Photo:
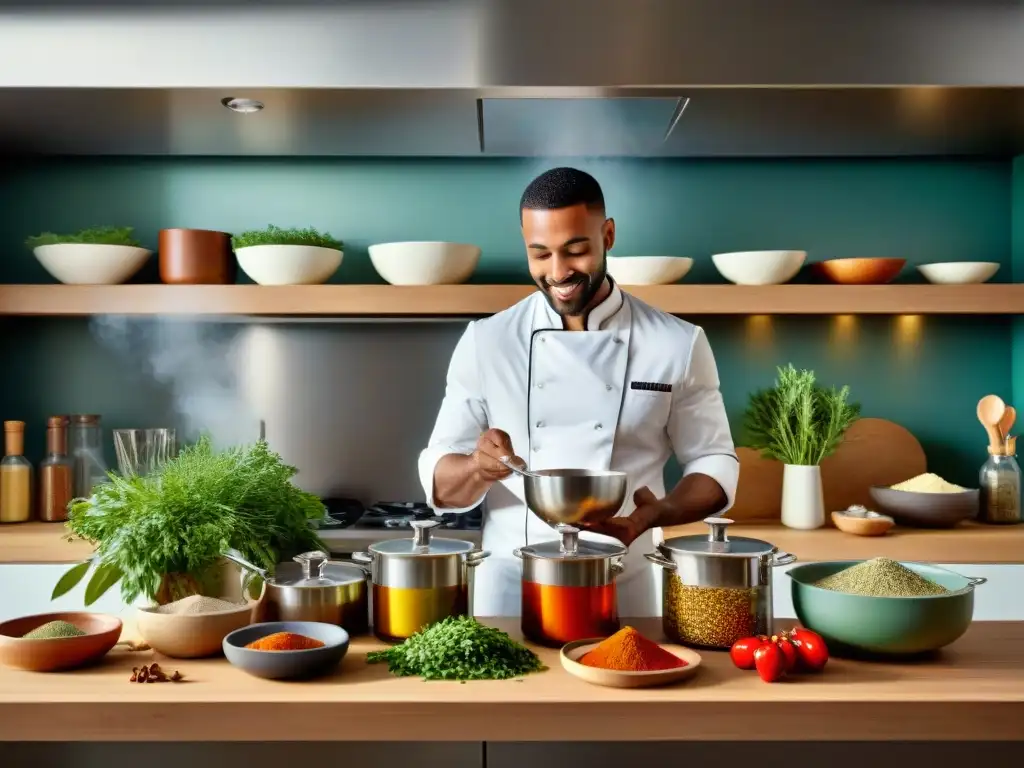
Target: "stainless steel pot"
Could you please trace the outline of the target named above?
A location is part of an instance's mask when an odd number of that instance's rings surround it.
[[[351,555],[354,562],[369,564],[372,587],[372,620],[374,633],[385,642],[397,642],[407,638],[426,626],[449,616],[472,615],[471,569],[482,562],[491,553],[475,550],[473,542],[431,537],[430,532],[439,522],[414,520],[410,522],[414,533],[413,538],[382,541],[370,545],[367,552],[358,552]]]
[[[339,625],[352,635],[367,634],[369,627],[369,604],[365,570],[357,566],[330,560],[328,555],[318,550],[297,555],[292,561],[277,564],[273,575],[233,553],[225,553],[225,557],[262,578],[265,583],[266,621],[312,621]]]
[[[701,647],[728,648],[741,637],[771,633],[773,628],[772,589],[772,568],[796,561],[796,556],[779,552],[774,545],[757,539],[738,537],[729,539],[726,528],[734,522],[726,518],[712,517],[704,520],[710,529],[709,534],[677,537],[659,544],[657,552],[644,555],[648,560],[663,568],[663,625],[665,634],[675,642]]]
[[[619,629],[616,578],[624,569],[622,560],[628,550],[622,545],[580,541],[578,528],[560,524],[556,529],[561,535],[561,540],[544,542],[514,550],[514,555],[522,561],[522,596],[521,627],[525,637],[535,643],[556,648],[576,640],[607,637]]]

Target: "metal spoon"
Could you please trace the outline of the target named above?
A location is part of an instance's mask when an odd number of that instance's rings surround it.
[[[531,471],[524,465],[521,466],[512,462],[510,456],[506,456],[499,459],[500,462],[513,472],[523,477],[532,478],[538,478],[543,476]]]

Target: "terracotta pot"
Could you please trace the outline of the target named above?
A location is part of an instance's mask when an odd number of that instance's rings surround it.
[[[230,234],[218,231],[191,229],[164,229],[159,231],[159,260],[160,276],[163,283],[191,285],[204,284],[232,284],[236,283],[237,263],[232,252]]]

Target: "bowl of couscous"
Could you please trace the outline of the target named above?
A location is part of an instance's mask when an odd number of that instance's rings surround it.
[[[963,521],[977,516],[979,509],[980,490],[965,488],[951,483],[932,473],[926,473],[889,487],[872,486],[869,491],[872,500],[878,509],[894,519],[897,524],[912,527],[939,528],[952,528]]]

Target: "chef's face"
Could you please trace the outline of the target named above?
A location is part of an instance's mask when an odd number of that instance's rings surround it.
[[[531,275],[554,309],[562,316],[575,317],[582,315],[591,305],[602,289],[606,273],[606,254],[614,245],[614,220],[605,217],[604,212],[592,210],[581,204],[575,206],[549,210],[523,209],[522,214],[522,231],[528,254],[528,262]]]

